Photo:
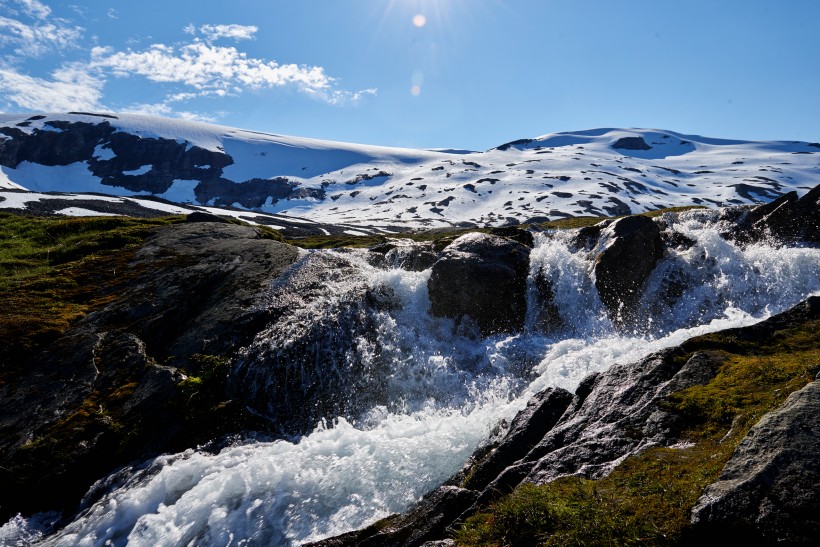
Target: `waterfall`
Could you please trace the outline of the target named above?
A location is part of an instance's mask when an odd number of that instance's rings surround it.
[[[454,473],[502,420],[509,421],[535,392],[555,384],[572,390],[584,376],[680,343],[691,336],[749,324],[789,308],[820,289],[820,248],[784,247],[765,242],[741,247],[723,238],[716,212],[692,212],[663,217],[666,226],[688,243],[670,248],[647,282],[635,323],[620,331],[610,321],[594,286],[593,251],[573,248],[570,233],[538,233],[530,258],[530,306],[525,333],[479,338],[455,327],[451,320],[429,316],[426,283],[431,270],[411,271],[370,263],[367,251],[316,251],[305,257],[300,267],[270,290],[274,319],[243,352],[237,367],[234,389],[259,403],[262,414],[300,407],[308,398],[281,392],[281,374],[304,379],[308,397],[337,393],[299,415],[313,426],[302,434],[270,442],[241,442],[212,453],[201,448],[164,456],[120,471],[95,485],[88,507],[70,523],[41,541],[47,546],[297,545],[350,531],[407,508]],[[43,515],[25,519],[18,516],[0,529],[0,541],[36,542]],[[535,285],[539,276],[549,280],[561,326],[541,328]],[[311,282],[305,275],[312,269],[334,272]],[[280,422],[283,431],[294,424]]]

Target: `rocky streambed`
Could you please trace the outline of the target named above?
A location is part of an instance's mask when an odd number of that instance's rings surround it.
[[[692,473],[678,480],[695,486],[683,496],[686,522],[674,529],[675,541],[735,534],[798,543],[816,538],[817,480],[817,432],[808,418],[815,405],[819,276],[818,188],[801,197],[790,194],[765,206],[627,217],[564,233],[513,229],[446,235],[425,244],[399,239],[370,249],[305,252],[278,240],[267,230],[221,222],[187,222],[152,228],[142,242],[60,272],[81,277],[90,287],[70,305],[85,307],[66,327],[26,342],[6,344],[2,354],[0,473],[4,473],[0,505],[8,521],[0,537],[54,544],[221,544],[233,537],[254,544],[294,544],[322,540],[325,544],[410,545],[455,538],[464,544],[493,532],[494,512],[525,485],[560,489],[571,479],[608,492],[626,468],[673,460]],[[749,377],[757,382],[735,394],[733,379]],[[557,525],[536,534],[569,533]]]

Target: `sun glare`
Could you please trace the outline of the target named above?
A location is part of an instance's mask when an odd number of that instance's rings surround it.
[[[423,14],[416,14],[412,19],[413,25],[418,28],[420,28],[424,27],[427,23],[427,19],[425,15]]]

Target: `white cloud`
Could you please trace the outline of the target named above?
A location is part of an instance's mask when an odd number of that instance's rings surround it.
[[[233,93],[237,89],[258,89],[293,85],[302,90],[315,93],[330,89],[333,81],[321,67],[290,64],[281,65],[276,62],[250,57],[233,47],[223,47],[197,41],[177,48],[162,44],[156,44],[143,51],[116,52],[108,48],[92,48],[91,67],[109,71],[118,78],[139,75],[155,82],[184,84],[200,91]]]
[[[23,109],[48,112],[76,110],[88,110],[103,109],[100,102],[102,98],[102,81],[86,72],[82,66],[68,65],[52,73],[52,79],[37,78],[22,74],[10,69],[0,68],[0,88],[7,99]]]
[[[50,51],[60,51],[76,47],[83,35],[84,29],[60,18],[48,19],[51,9],[35,0],[23,0],[9,1],[0,0],[0,9],[12,17],[0,16],[0,47],[11,47],[17,56],[26,57],[39,57]],[[36,20],[30,23],[26,23],[19,19],[21,15]]]
[[[0,0],[0,10],[17,15],[23,12],[39,19],[30,24],[0,14],[0,48],[13,49],[15,54],[0,58],[0,99],[30,110],[49,110],[102,109],[103,89],[108,79],[142,77],[151,82],[171,84],[160,102],[132,105],[128,110],[163,115],[174,115],[189,119],[212,120],[207,116],[174,108],[184,102],[203,97],[219,98],[239,95],[246,91],[290,87],[329,104],[343,105],[357,102],[367,95],[375,95],[376,89],[353,91],[340,89],[336,79],[326,74],[324,67],[292,64],[281,64],[276,61],[253,57],[235,47],[216,46],[212,41],[222,38],[238,40],[253,39],[258,29],[254,26],[232,25],[187,25],[183,31],[194,36],[189,42],[175,45],[155,44],[147,48],[120,50],[109,47],[92,46],[85,61],[64,62],[59,69],[46,76],[28,76],[16,68],[22,57],[33,57],[77,47],[83,38],[84,29],[61,19],[49,18],[50,9],[36,0]],[[13,3],[17,10],[8,7]]]
[[[15,16],[20,14],[20,12],[30,17],[37,19],[46,19],[51,13],[51,9],[47,6],[37,0],[0,0],[0,7],[5,8],[5,10]]]
[[[177,110],[173,108],[168,104],[170,101],[151,104],[139,104],[131,105],[120,110],[123,112],[128,113],[158,116],[174,117],[187,120],[212,123],[218,120],[216,117],[194,112]]]
[[[82,18],[88,19],[89,13],[89,8],[75,4],[70,4],[69,8]]]
[[[112,19],[117,19],[119,18],[118,13],[114,8],[109,8],[107,11],[107,16]]]
[[[241,40],[254,39],[257,31],[258,27],[252,25],[248,26],[233,24],[221,25],[203,25],[199,27],[199,31],[208,41],[214,41],[223,38],[230,38],[236,40]]]

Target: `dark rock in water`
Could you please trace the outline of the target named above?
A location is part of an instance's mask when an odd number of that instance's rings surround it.
[[[447,247],[433,267],[428,284],[432,315],[462,320],[465,316],[474,321],[483,335],[519,331],[523,328],[526,312],[526,287],[529,270],[529,248],[520,243],[489,234],[471,233],[460,237]]]
[[[535,277],[534,281],[537,316],[535,324],[538,329],[543,332],[553,332],[564,326],[564,322],[559,309],[554,300],[554,291],[552,282],[545,274],[544,270],[540,268]]]
[[[756,241],[767,238],[773,238],[786,243],[820,243],[820,184],[799,199],[796,192],[790,192],[769,203],[753,208],[738,226],[735,237],[743,241]]]
[[[422,271],[432,267],[438,258],[438,254],[435,250],[433,243],[398,244],[390,242],[369,248],[370,254],[368,261],[375,266],[388,269],[402,269],[408,271]]]
[[[612,148],[616,149],[633,150],[650,150],[651,148],[642,137],[622,137],[612,144]]]
[[[534,248],[534,239],[531,232],[515,227],[497,227],[490,230],[490,234],[506,238],[518,242],[531,248]]]
[[[675,248],[680,251],[689,249],[695,245],[696,241],[677,231],[671,230],[663,230],[661,235],[664,246],[668,248]]]
[[[587,226],[579,229],[570,244],[571,248],[575,251],[582,249],[589,251],[595,248],[601,236],[601,234],[605,228],[612,224],[613,220],[605,220],[592,226]]]
[[[386,518],[367,528],[306,545],[305,547],[340,547],[344,546],[371,547],[407,547],[423,545],[453,545],[445,540],[434,541],[445,535],[447,527],[460,515],[474,503],[476,495],[473,491],[453,486],[441,486],[426,495],[417,505],[415,510],[404,515],[396,515]]]
[[[644,283],[663,256],[663,246],[659,226],[649,218],[641,216],[630,216],[615,221],[602,232],[602,237],[607,239],[604,250],[597,256],[594,269],[595,275],[595,284],[602,301],[615,321],[629,320],[641,295]]]
[[[704,537],[711,541],[750,542],[754,544],[801,545],[815,544],[820,536],[820,425],[820,381],[816,380],[790,396],[780,408],[764,416],[748,433],[725,466],[718,481],[706,488],[692,512],[693,538]]]
[[[307,256],[273,287],[265,307],[267,326],[260,330],[252,344],[244,349],[230,380],[231,393],[269,421],[269,429],[281,435],[298,435],[310,431],[323,419],[341,416],[355,418],[361,411],[379,404],[387,406],[386,387],[389,372],[380,359],[380,348],[376,338],[377,324],[372,309],[391,307],[391,295],[370,290],[359,268],[347,257],[339,254],[315,253]]]
[[[660,352],[631,365],[615,365],[596,377],[588,394],[573,413],[569,413],[525,456],[524,461],[533,464],[525,481],[539,484],[548,482],[558,477],[575,474],[582,470],[585,476],[596,478],[606,474],[622,456],[633,453],[650,444],[668,445],[676,441],[678,424],[673,416],[667,414],[663,406],[666,397],[674,391],[707,382],[711,376],[707,371],[716,369],[722,358],[709,353],[696,354],[684,363],[678,358],[685,353],[678,348]],[[706,367],[706,371],[694,373],[690,370]]]
[[[572,402],[573,396],[562,388],[549,388],[534,395],[525,408],[515,417],[502,441],[479,461],[469,462],[467,467],[468,473],[461,483],[466,488],[481,491],[511,463],[523,458],[555,425]]]

